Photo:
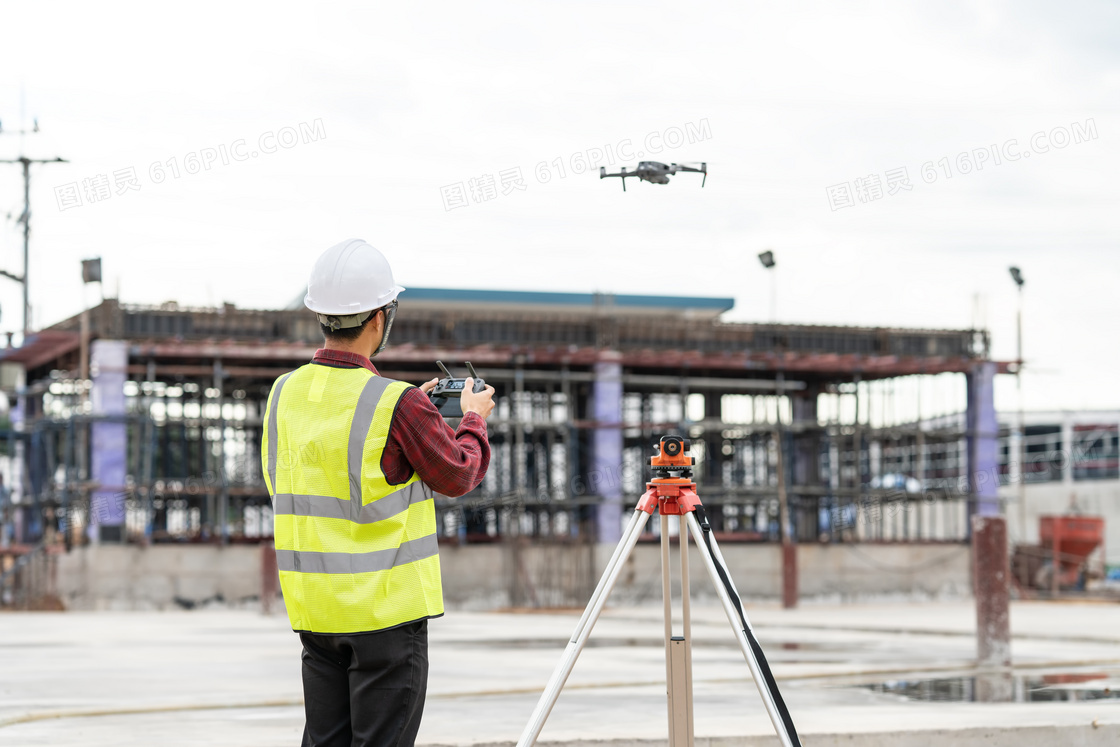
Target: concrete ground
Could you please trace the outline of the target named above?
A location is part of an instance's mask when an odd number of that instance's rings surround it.
[[[792,612],[755,604],[747,608],[806,745],[1091,745],[1120,743],[1120,703],[1109,688],[1120,691],[1120,605],[1017,602],[1012,609],[1014,676],[972,682],[970,670],[975,648],[973,606],[968,602],[829,606],[808,605]],[[298,745],[302,724],[299,644],[283,615],[265,616],[250,610],[206,609],[188,612],[0,613],[0,745]],[[431,623],[431,673],[427,706],[419,742],[432,745],[512,744],[517,739],[577,620],[578,610],[542,613],[452,613]],[[542,735],[542,743],[609,741],[615,746],[664,743],[666,727],[661,607],[607,609]],[[696,736],[699,745],[778,745],[721,609],[693,607]],[[913,692],[1001,692],[1063,699],[1059,702],[924,702],[891,690],[906,687]],[[900,684],[940,679],[941,686]]]

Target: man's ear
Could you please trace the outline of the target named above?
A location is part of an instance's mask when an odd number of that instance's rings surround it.
[[[379,310],[367,323],[370,334],[371,355],[375,352],[383,336],[384,318],[384,312]]]

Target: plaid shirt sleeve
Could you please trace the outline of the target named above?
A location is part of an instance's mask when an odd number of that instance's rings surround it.
[[[390,484],[400,484],[409,479],[414,471],[434,492],[450,497],[465,495],[480,484],[488,468],[490,451],[485,420],[476,413],[466,413],[455,431],[448,425],[426,395],[418,388],[408,388],[399,400],[382,457],[382,470]]]

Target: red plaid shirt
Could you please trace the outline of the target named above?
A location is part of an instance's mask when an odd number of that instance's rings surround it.
[[[414,471],[434,492],[451,497],[458,497],[472,490],[480,484],[488,467],[490,451],[485,420],[475,412],[466,413],[456,430],[452,430],[426,395],[417,387],[411,387],[402,394],[391,422],[386,445],[382,455],[381,468],[389,484],[400,484],[410,479]],[[359,354],[324,348],[316,351],[312,362],[338,367],[364,367],[377,375],[375,367],[369,359]]]

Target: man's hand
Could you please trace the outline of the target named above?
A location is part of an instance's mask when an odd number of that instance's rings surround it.
[[[432,390],[438,384],[439,378],[433,378],[432,380],[423,383],[419,387],[422,392],[426,394]]]
[[[473,392],[474,379],[469,377],[465,380],[463,390],[460,399],[460,405],[464,415],[468,412],[475,412],[485,419],[490,415],[494,407],[493,396],[495,391],[494,387],[487,385],[483,391],[477,393]]]

